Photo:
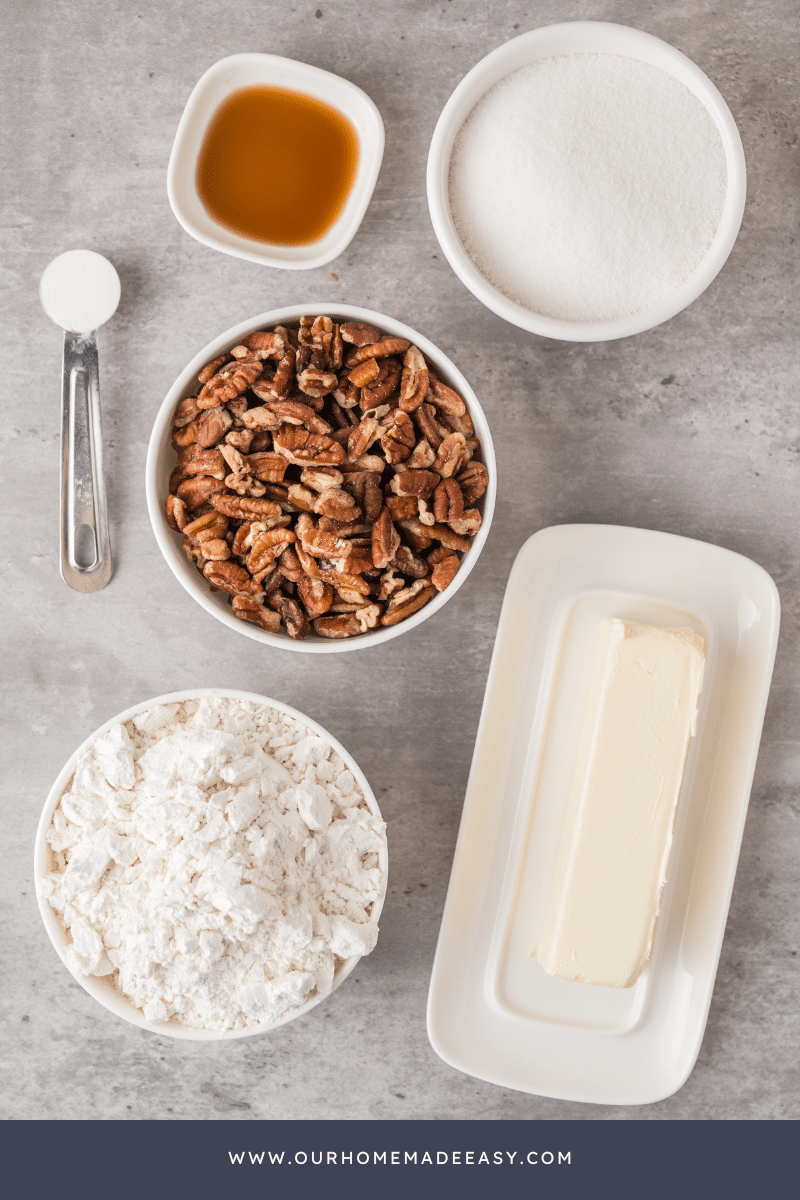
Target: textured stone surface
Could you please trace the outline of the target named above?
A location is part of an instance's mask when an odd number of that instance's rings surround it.
[[[2,17],[2,306],[7,355],[3,375],[5,639],[2,905],[4,911],[3,1116],[34,1118],[536,1118],[667,1119],[798,1118],[798,703],[800,427],[798,412],[798,73],[793,0],[645,3],[635,0],[513,4],[510,0],[272,3],[260,0],[124,3],[35,2],[5,7]],[[525,538],[542,526],[571,520],[638,525],[709,540],[757,559],[776,579],[783,601],[783,632],[717,983],[699,1061],[687,1084],[670,1100],[640,1110],[563,1103],[493,1087],[450,1069],[429,1048],[425,1030],[426,992],[500,604],[511,561]],[[94,1003],[61,967],[42,929],[33,894],[31,851],[41,803],[64,760],[94,727],[136,701],[190,685],[231,685],[278,697],[321,721],[350,748],[372,783],[389,824],[391,877],[378,948],[328,1002],[275,1034],[225,1045],[182,1044],[129,1028]],[[157,551],[144,509],[143,468],[150,426],[166,390],[191,356],[228,326],[276,305],[345,301],[387,312],[424,332],[460,365],[485,407],[496,440],[500,497],[489,544],[470,580],[445,609],[418,630],[374,651],[319,659],[261,649],[204,614],[176,583]],[[438,114],[456,83],[477,60],[518,31],[580,17],[633,24],[670,41],[706,70],[726,97],[742,132],[749,171],[748,205],[739,242],[718,279],[692,307],[658,329],[618,343],[579,345],[543,341],[497,319],[465,290],[443,259],[428,219],[424,182],[427,148]],[[314,272],[277,272],[209,251],[181,231],[168,206],[164,177],[174,130],[193,84],[215,59],[247,49],[290,55],[346,76],[374,97],[386,124],[386,155],[375,195],[359,234],[338,261]],[[100,334],[104,431],[115,575],[105,591],[84,597],[59,579],[57,554],[60,336],[38,307],[38,276],[54,254],[81,245],[106,253],[120,270],[123,296],[117,316]]]

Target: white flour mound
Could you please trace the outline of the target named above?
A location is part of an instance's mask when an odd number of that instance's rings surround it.
[[[173,1021],[190,1027],[217,1030],[241,1029],[277,1019],[315,996],[329,993],[340,960],[373,950],[379,929],[370,914],[385,890],[385,824],[371,813],[352,773],[329,743],[299,722],[271,708],[231,698],[206,698],[150,708],[107,732],[80,758],[73,778],[56,811],[48,835],[55,869],[44,878],[41,890],[73,938],[68,953],[74,968],[86,975],[113,976],[117,988],[153,1022]]]

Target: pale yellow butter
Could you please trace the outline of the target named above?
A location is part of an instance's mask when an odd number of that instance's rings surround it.
[[[672,843],[674,822],[690,739],[694,732],[705,661],[705,644],[701,637],[688,628],[664,628],[609,617],[601,622],[599,643],[548,909],[541,938],[533,954],[549,975],[617,989],[631,987],[649,963]]]

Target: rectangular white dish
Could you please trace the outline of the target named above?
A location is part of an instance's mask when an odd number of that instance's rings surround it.
[[[640,1104],[664,1099],[684,1084],[696,1061],[706,1023],[734,879],[776,649],[780,610],[777,589],[768,574],[747,558],[712,545],[659,532],[602,525],[570,525],[541,530],[524,544],[512,569],[501,614],[430,987],[427,1030],[434,1049],[451,1066],[488,1081],[536,1094],[595,1103]],[[667,883],[650,966],[629,990],[604,988],[549,977],[530,956],[544,921],[601,619],[612,616],[661,625],[690,626],[707,644],[706,674],[680,798]]]

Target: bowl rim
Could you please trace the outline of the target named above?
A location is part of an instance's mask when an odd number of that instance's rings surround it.
[[[572,21],[540,27],[506,41],[475,64],[455,88],[440,115],[430,144],[426,176],[429,213],[439,244],[456,275],[481,303],[510,323],[544,337],[568,341],[603,341],[626,337],[653,328],[681,312],[708,287],[728,259],[741,226],[746,196],[746,168],[741,136],[726,101],[707,75],[687,56],[660,38],[629,26],[599,21]],[[716,234],[702,260],[681,287],[659,302],[630,316],[595,322],[571,322],[543,316],[510,299],[483,276],[468,256],[456,232],[449,204],[449,168],[454,140],[470,113],[492,85],[529,63],[565,53],[612,53],[643,60],[669,73],[687,86],[709,113],[719,133],[725,153],[728,177],[725,201]],[[547,48],[573,41],[572,49]],[[507,65],[523,55],[523,61]]]
[[[331,990],[323,995],[314,996],[302,1005],[275,1020],[238,1030],[214,1030],[195,1028],[168,1022],[148,1022],[140,1009],[103,977],[85,976],[74,970],[65,952],[69,944],[64,927],[48,900],[41,896],[40,887],[51,853],[47,837],[54,813],[74,773],[78,760],[96,741],[115,725],[126,722],[139,713],[162,704],[213,697],[236,699],[269,707],[295,719],[325,739],[341,757],[356,779],[371,813],[382,821],[382,816],[375,796],[364,774],[349,751],[319,723],[293,707],[262,695],[237,689],[208,687],[182,690],[168,693],[134,705],[106,721],[85,739],[70,756],[50,788],[39,819],[34,846],[34,882],[39,912],[50,940],[64,966],[89,995],[113,1014],[148,1032],[184,1040],[203,1041],[231,1040],[268,1032],[290,1022],[309,1011],[328,997],[354,970],[362,956],[357,954],[345,960],[335,973]],[[371,918],[377,921],[380,917],[385,899],[388,877],[388,851],[384,844],[379,858],[383,879],[382,891],[374,903]]]
[[[347,248],[360,226],[372,196],[382,162],[386,136],[381,115],[373,100],[358,86],[342,76],[296,59],[265,53],[245,52],[221,58],[207,69],[195,85],[187,101],[176,131],[167,168],[167,194],[173,213],[186,232],[206,246],[246,260],[281,269],[300,270],[313,269],[329,263]],[[259,82],[313,95],[343,113],[357,127],[360,154],[356,175],[340,216],[318,241],[297,246],[262,243],[235,233],[206,212],[196,188],[196,159],[212,119],[223,100],[242,87],[254,86],[253,73],[260,75]],[[211,98],[221,88],[223,93]]]
[[[411,327],[384,314],[351,305],[322,302],[312,302],[275,309],[239,323],[207,344],[187,365],[170,388],[157,413],[149,441],[145,470],[145,489],[151,527],[165,561],[186,591],[208,612],[231,629],[265,645],[301,653],[343,653],[381,644],[410,631],[441,609],[463,585],[478,560],[490,530],[496,500],[497,474],[494,447],[488,422],[475,393],[459,369],[441,350]],[[189,563],[178,542],[178,535],[167,523],[159,480],[162,455],[172,450],[170,437],[175,406],[196,380],[197,372],[224,349],[228,350],[253,330],[297,320],[306,313],[373,324],[390,335],[407,337],[423,352],[445,381],[463,396],[482,444],[482,459],[490,476],[483,502],[482,523],[452,582],[421,609],[395,626],[381,627],[350,639],[309,638],[297,641],[284,634],[275,634],[233,616],[228,604],[215,598],[194,566]]]

